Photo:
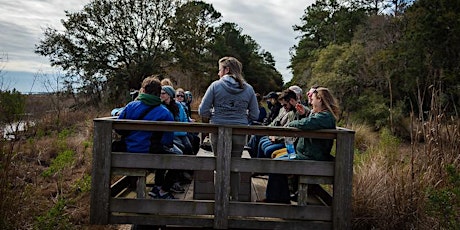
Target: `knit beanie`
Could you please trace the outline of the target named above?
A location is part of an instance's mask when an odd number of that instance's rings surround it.
[[[168,85],[164,86],[162,86],[162,90],[164,90],[173,100],[175,97],[175,92],[174,88]]]

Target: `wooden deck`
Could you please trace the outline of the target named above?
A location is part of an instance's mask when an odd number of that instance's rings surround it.
[[[265,199],[265,193],[268,179],[268,175],[258,175],[251,178],[251,202],[255,202]],[[173,193],[175,198],[181,200],[193,200],[194,194],[194,182],[192,179],[191,183],[183,184],[182,185],[185,190],[185,193]],[[311,204],[320,205],[328,205],[318,197],[314,196],[308,196],[307,203]],[[136,198],[137,195],[134,189],[133,189],[123,191],[121,194],[117,195],[121,197],[132,198]],[[146,184],[148,192],[154,184],[154,180],[155,174],[151,172],[146,178]],[[200,148],[198,155],[203,156],[212,156],[213,153]],[[247,151],[243,151],[243,158],[249,158],[249,154]],[[291,204],[298,204],[294,201],[291,201]]]
[[[130,120],[119,120],[112,118],[96,118],[94,126],[93,159],[90,220],[91,224],[100,225],[112,224],[129,225],[152,225],[223,229],[350,229],[351,192],[354,131],[341,128],[324,130],[306,131],[292,128],[278,127],[237,126],[233,125],[226,126],[200,123],[160,122]],[[254,159],[231,155],[232,135],[262,135],[289,136],[311,138],[332,139],[336,141],[335,161],[284,160]],[[202,133],[215,133],[217,138],[217,155],[202,150],[197,156],[185,156],[169,154],[147,154],[120,152],[112,152],[113,129],[122,130],[179,131]],[[163,169],[194,170],[194,179],[184,194],[175,194],[178,199],[172,200],[150,199],[146,193],[155,176],[149,173],[152,168]],[[280,204],[253,202],[264,198],[267,177],[249,177],[253,172],[281,174],[288,172],[299,177],[299,196],[298,203]],[[318,201],[308,194],[315,188]],[[326,185],[328,189],[324,190],[321,185]]]

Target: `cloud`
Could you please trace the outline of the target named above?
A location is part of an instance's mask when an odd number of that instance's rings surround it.
[[[4,70],[15,71],[24,71],[34,73],[52,69],[47,59],[34,53],[35,46],[43,37],[44,28],[51,27],[62,31],[61,19],[66,19],[64,11],[76,12],[81,11],[86,4],[90,3],[90,0],[16,0],[12,1],[2,1],[0,9],[0,53],[8,54],[8,60]],[[269,52],[274,56],[277,68],[282,74],[286,82],[291,79],[291,73],[286,69],[290,62],[289,48],[297,43],[295,39],[298,35],[293,31],[292,26],[300,23],[300,18],[304,13],[305,8],[315,0],[300,1],[272,0],[268,1],[264,0],[206,0],[218,11],[223,15],[223,21],[237,23],[243,30],[243,34],[249,35],[260,45],[261,49]]]
[[[289,49],[297,43],[296,38],[300,35],[291,28],[301,23],[301,19],[307,6],[312,4],[315,0],[302,1],[294,1],[276,0],[266,1],[260,0],[244,1],[213,0],[209,0],[208,3],[212,4],[216,10],[222,13],[223,17],[223,21],[234,22],[243,28],[243,34],[248,34],[260,45],[262,49],[271,53],[275,58],[277,70],[281,72],[286,83],[292,78],[292,74],[287,68],[290,63]]]

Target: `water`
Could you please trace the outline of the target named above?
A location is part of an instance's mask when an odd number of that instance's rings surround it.
[[[34,122],[26,121],[20,121],[22,122],[17,122],[7,125],[4,126],[0,132],[2,134],[2,138],[8,140],[13,140],[16,138],[16,134],[17,134],[20,132],[26,131],[27,128],[36,124]]]
[[[287,150],[288,158],[289,159],[293,159],[295,155],[294,141],[292,137],[286,137],[285,140],[285,145]]]

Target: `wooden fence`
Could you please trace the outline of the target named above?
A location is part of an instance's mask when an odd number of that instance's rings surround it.
[[[293,128],[254,126],[224,126],[201,123],[156,122],[133,120],[118,120],[111,117],[94,119],[94,138],[90,222],[97,225],[118,224],[167,225],[190,227],[205,227],[219,229],[239,228],[256,229],[351,229],[351,197],[352,187],[354,131],[341,128],[330,130],[304,131]],[[145,181],[138,182],[137,198],[118,197],[112,190],[117,186],[113,183],[116,176],[144,176],[149,169],[160,169],[174,169],[204,171],[211,171],[215,173],[214,184],[215,188],[214,199],[202,200],[170,200],[150,199],[145,197]],[[113,129],[128,130],[173,131],[183,131],[201,133],[214,133],[218,135],[217,153],[213,156],[193,156],[111,152]],[[286,136],[328,139],[335,139],[335,162],[298,160],[279,160],[230,157],[232,134],[247,135],[263,135]],[[252,172],[290,174],[299,175],[299,201],[297,205],[234,201],[229,199],[233,194],[233,186],[230,182],[231,174]],[[308,186],[312,184],[332,184],[332,195],[328,200],[327,193],[323,192],[324,199],[331,205],[311,205],[306,202]]]

